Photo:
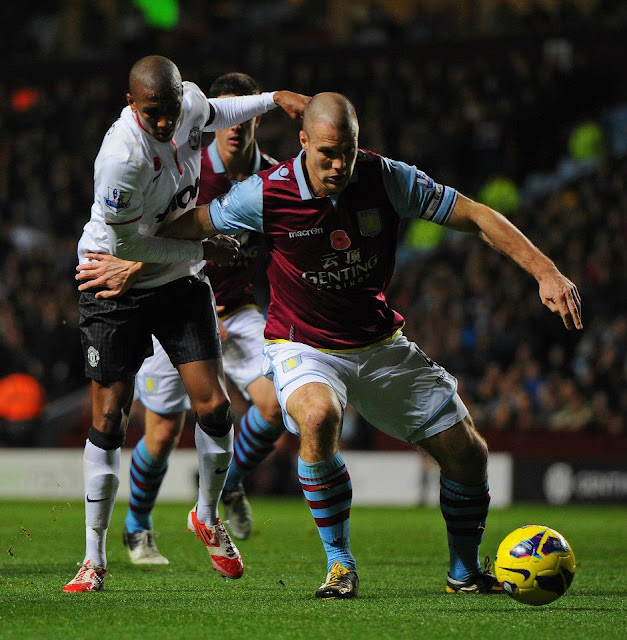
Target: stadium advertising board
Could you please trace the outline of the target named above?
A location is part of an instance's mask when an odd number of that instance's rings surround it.
[[[514,500],[543,500],[551,504],[586,503],[596,502],[601,503],[627,503],[627,462],[601,462],[527,461],[516,460],[514,464]]]

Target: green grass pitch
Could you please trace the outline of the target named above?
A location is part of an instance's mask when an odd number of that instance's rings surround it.
[[[352,601],[317,601],[313,595],[326,573],[322,547],[305,503],[297,499],[252,499],[256,532],[250,540],[238,543],[246,564],[246,574],[240,581],[226,581],[211,570],[205,549],[184,527],[189,504],[159,504],[155,512],[155,528],[160,531],[159,548],[170,560],[169,567],[132,567],[120,542],[125,504],[116,506],[109,534],[106,591],[92,594],[64,594],[60,588],[73,576],[84,551],[83,506],[79,503],[29,501],[0,503],[0,639],[33,638],[44,640],[84,638],[155,640],[169,638],[321,640],[439,638],[529,640],[541,638],[572,639],[627,639],[627,510],[615,507],[550,507],[530,504],[491,512],[481,553],[493,556],[502,537],[522,524],[537,523],[551,526],[566,536],[576,552],[578,567],[572,587],[561,599],[545,607],[527,607],[505,596],[473,596],[445,595],[444,588],[448,558],[443,521],[437,508],[353,508],[351,521],[353,550],[359,564],[360,597]]]

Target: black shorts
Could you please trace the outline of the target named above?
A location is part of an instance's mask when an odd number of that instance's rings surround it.
[[[159,340],[174,366],[189,362],[219,358],[222,352],[214,305],[213,295],[209,282],[204,278],[191,276],[181,278],[161,286],[147,289],[131,289],[119,297],[100,300],[95,298],[96,290],[82,293],[79,300],[81,338],[85,362],[85,373],[87,377],[104,384],[127,379],[135,375],[146,357],[153,355],[151,334]]]

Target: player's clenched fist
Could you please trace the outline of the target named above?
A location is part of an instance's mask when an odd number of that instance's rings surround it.
[[[203,242],[203,256],[205,260],[209,260],[215,264],[222,266],[231,264],[235,259],[239,251],[240,244],[238,240],[232,236],[219,234]]]

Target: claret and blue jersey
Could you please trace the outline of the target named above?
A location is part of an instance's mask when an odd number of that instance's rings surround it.
[[[217,306],[221,307],[220,317],[224,318],[231,315],[243,307],[256,305],[254,293],[254,281],[258,270],[264,268],[265,252],[262,234],[251,232],[244,232],[237,237],[240,242],[239,252],[233,264],[221,266],[208,262],[204,270],[211,283]],[[218,151],[216,140],[202,150],[200,190],[197,205],[205,204],[228,191],[237,181],[230,180]],[[261,152],[255,141],[253,159],[250,173],[253,174],[276,165],[276,160]]]
[[[402,327],[403,318],[387,304],[384,293],[394,270],[400,218],[419,218],[446,225],[457,199],[457,192],[452,188],[438,184],[415,167],[383,157],[369,151],[359,151],[354,172],[349,185],[337,196],[315,197],[310,191],[305,174],[305,159],[303,151],[295,158],[250,177],[210,204],[210,214],[214,227],[223,234],[250,230],[264,233],[270,257],[268,272],[271,288],[271,299],[265,333],[266,340],[301,342],[322,350],[350,350],[371,345],[388,338]]]

